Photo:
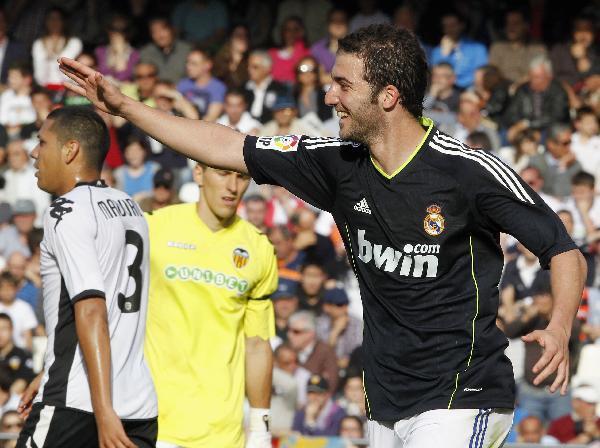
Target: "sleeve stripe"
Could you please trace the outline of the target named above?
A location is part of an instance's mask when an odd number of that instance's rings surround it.
[[[352,145],[352,142],[344,141],[331,141],[329,142],[311,143],[305,145],[305,149],[309,150],[312,149],[320,149],[326,147],[335,147],[348,146]]]
[[[436,137],[440,137],[444,140],[459,143],[463,150],[473,153],[478,157],[485,159],[505,173],[512,181],[512,182],[522,194],[530,203],[535,204],[535,203],[524,188],[521,182],[517,178],[511,169],[506,166],[503,162],[496,157],[484,151],[474,150],[469,148],[457,140],[441,134],[438,132],[434,138],[441,144],[443,142],[438,141]]]
[[[521,192],[519,189],[520,185],[517,179],[513,179],[519,187],[515,186],[513,182],[507,176],[503,169],[498,168],[496,160],[491,161],[479,154],[477,150],[463,150],[460,146],[451,144],[452,143],[440,141],[440,140],[436,134],[430,143],[431,147],[442,153],[453,156],[459,156],[476,162],[493,175],[498,182],[514,194],[517,198],[523,202],[528,202],[533,205],[535,205],[535,203],[525,191]],[[447,145],[457,149],[448,149],[437,145],[434,141],[442,145]]]
[[[105,299],[105,294],[103,291],[91,289],[83,291],[75,296],[71,298],[71,302],[74,303],[80,300],[91,298],[100,298]]]
[[[254,300],[259,301],[270,300],[270,296],[264,296],[262,297],[255,298],[253,297],[248,297],[248,300]]]

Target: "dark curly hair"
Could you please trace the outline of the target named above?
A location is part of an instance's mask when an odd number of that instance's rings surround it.
[[[348,35],[340,40],[338,52],[353,54],[363,60],[365,80],[371,85],[373,98],[387,85],[393,85],[399,90],[402,106],[416,118],[422,116],[423,101],[429,77],[429,72],[425,54],[417,38],[411,31],[389,25],[370,25]]]

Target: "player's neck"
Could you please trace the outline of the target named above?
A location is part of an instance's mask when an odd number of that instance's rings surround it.
[[[74,174],[64,176],[64,181],[62,185],[58,188],[58,191],[54,191],[53,193],[58,196],[62,196],[72,190],[80,183],[91,183],[99,179],[100,175],[98,172],[86,171],[80,171]]]
[[[234,214],[230,217],[226,218],[222,218],[215,215],[202,198],[198,201],[196,209],[199,217],[209,229],[213,232],[217,232],[231,225],[235,222],[237,214]]]
[[[389,174],[393,173],[406,162],[420,144],[426,132],[418,121],[411,117],[403,118],[398,122],[392,124],[388,123],[369,146],[372,157],[379,167]]]

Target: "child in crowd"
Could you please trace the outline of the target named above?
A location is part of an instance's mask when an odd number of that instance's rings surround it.
[[[0,312],[5,313],[12,319],[14,344],[18,347],[31,351],[32,347],[32,342],[33,330],[37,327],[38,323],[33,310],[30,305],[17,297],[18,283],[16,279],[9,272],[2,272],[0,275]]]
[[[32,74],[31,70],[26,64],[20,63],[15,63],[8,69],[8,89],[1,94],[0,99],[0,124],[6,127],[7,132],[9,136],[17,136],[20,132],[22,126],[36,120],[36,113],[30,97],[32,86]]]

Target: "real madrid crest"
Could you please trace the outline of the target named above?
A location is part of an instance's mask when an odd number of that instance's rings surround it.
[[[438,204],[433,204],[426,208],[428,214],[426,216],[423,222],[425,232],[432,236],[438,236],[444,231],[445,227],[445,220],[441,213],[441,208]]]
[[[247,263],[249,259],[249,252],[242,248],[237,247],[233,252],[233,261],[234,265],[238,268],[243,268]]]

